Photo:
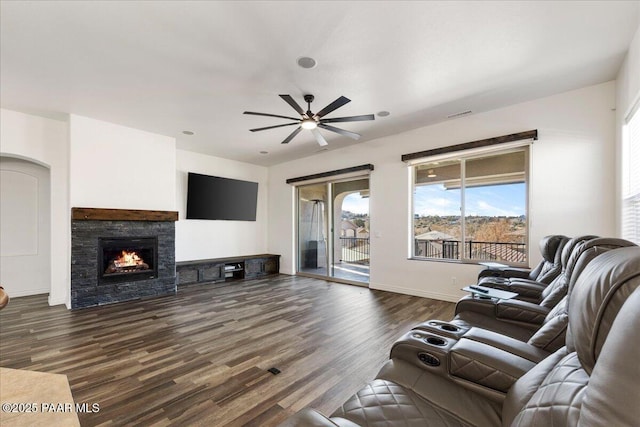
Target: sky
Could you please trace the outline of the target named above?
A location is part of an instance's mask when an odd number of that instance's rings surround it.
[[[525,184],[509,184],[466,188],[466,212],[467,216],[516,216],[525,215],[526,200],[525,195]],[[460,190],[444,190],[443,185],[426,185],[416,187],[414,202],[415,212],[420,215],[432,215],[447,216],[460,214]],[[342,208],[344,210],[359,214],[367,214],[369,210],[369,199],[361,197],[359,193],[352,193],[345,197]]]
[[[466,188],[466,216],[516,216],[525,215],[526,200],[524,183],[498,185]],[[443,185],[427,185],[415,187],[414,212],[419,215],[437,215],[441,216],[460,215],[460,189],[445,190]]]
[[[359,193],[351,193],[345,197],[343,201],[342,210],[349,211],[353,213],[360,214],[369,214],[369,198],[365,198],[361,197]]]

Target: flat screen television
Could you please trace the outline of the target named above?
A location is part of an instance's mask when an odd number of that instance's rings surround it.
[[[187,206],[186,219],[224,220],[256,221],[258,183],[233,179],[198,174],[189,172],[188,177]]]

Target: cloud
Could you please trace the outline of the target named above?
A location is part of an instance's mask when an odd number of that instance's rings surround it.
[[[362,198],[359,194],[353,193],[345,197],[342,204],[342,210],[350,211],[350,212],[358,214],[369,214],[369,198]]]
[[[467,188],[466,193],[466,215],[471,216],[519,216],[525,214],[525,184],[509,184]],[[414,212],[420,215],[434,215],[447,216],[460,215],[460,190],[446,190],[440,185],[415,187],[414,204]]]

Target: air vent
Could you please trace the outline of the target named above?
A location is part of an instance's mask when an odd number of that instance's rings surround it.
[[[472,113],[472,110],[467,110],[465,111],[464,111],[452,114],[447,116],[447,118],[455,118],[467,115]]]

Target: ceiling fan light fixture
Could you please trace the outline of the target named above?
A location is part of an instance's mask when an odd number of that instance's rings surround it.
[[[315,120],[311,119],[303,119],[301,122],[301,126],[303,129],[310,130],[317,128],[317,123]]]

